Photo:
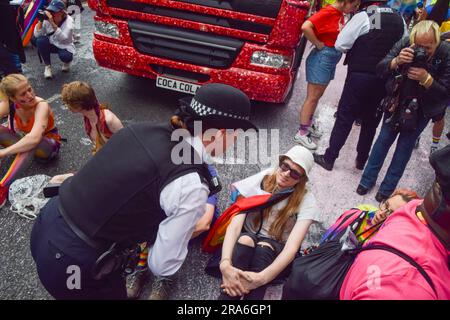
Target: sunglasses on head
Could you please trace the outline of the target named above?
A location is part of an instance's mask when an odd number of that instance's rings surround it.
[[[280,162],[279,167],[283,173],[289,171],[289,174],[292,179],[296,180],[300,180],[304,175],[297,171],[292,169],[288,164],[284,162]]]

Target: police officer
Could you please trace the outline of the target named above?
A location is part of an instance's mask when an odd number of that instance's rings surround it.
[[[151,246],[148,261],[150,269],[163,288],[171,283],[171,278],[181,266],[187,254],[187,245],[198,219],[203,215],[208,195],[218,191],[218,185],[211,177],[205,164],[209,154],[220,157],[221,147],[225,149],[234,143],[235,135],[225,129],[256,129],[249,120],[250,104],[248,97],[239,90],[225,84],[209,84],[201,87],[193,98],[182,103],[171,120],[172,127],[147,123],[133,124],[116,133],[104,147],[79,171],[60,186],[58,196],[52,198],[42,210],[34,225],[31,237],[31,250],[40,280],[49,293],[57,299],[126,299],[126,288],[122,267],[117,267],[122,251],[139,243],[146,242]],[[202,127],[198,133],[195,126],[200,120]],[[175,136],[184,138],[179,141]],[[204,134],[208,130],[209,137]]]
[[[343,147],[356,119],[361,119],[361,126],[355,163],[356,169],[363,170],[367,160],[377,127],[381,119],[381,113],[377,115],[377,109],[381,100],[385,95],[385,82],[376,76],[376,66],[386,55],[395,43],[408,33],[403,19],[399,14],[381,1],[369,0],[362,0],[360,10],[345,26],[339,35],[335,45],[336,49],[347,54],[344,64],[348,64],[348,72],[343,91],[338,107],[335,123],[330,138],[329,145],[324,155],[314,154],[315,162],[327,170],[331,171],[342,147]]]

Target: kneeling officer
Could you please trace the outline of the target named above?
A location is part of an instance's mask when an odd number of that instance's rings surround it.
[[[216,180],[211,177],[205,164],[209,152],[218,157],[217,149],[231,147],[236,137],[225,129],[256,129],[249,120],[250,104],[248,97],[238,89],[222,84],[209,84],[200,88],[192,99],[184,100],[171,120],[172,127],[143,123],[134,124],[119,131],[110,140],[77,174],[64,182],[59,189],[59,195],[51,199],[42,210],[34,225],[31,237],[31,252],[36,264],[40,280],[49,293],[57,299],[126,299],[126,290],[124,272],[131,256],[136,256],[133,249],[138,243],[147,242],[150,246],[149,267],[153,274],[161,279],[169,279],[181,266],[187,254],[187,246],[197,221],[204,213],[208,195],[220,189]],[[170,140],[174,129],[187,129],[181,142]],[[194,136],[194,122],[201,121],[202,131]],[[207,140],[206,130],[215,137],[214,141]],[[185,160],[180,164],[176,158],[179,154]],[[180,144],[188,147],[180,149]]]

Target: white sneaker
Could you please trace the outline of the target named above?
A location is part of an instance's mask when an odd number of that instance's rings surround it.
[[[62,72],[69,72],[70,68],[70,62],[68,63],[63,63],[62,66]]]
[[[316,138],[320,138],[323,134],[323,132],[319,127],[317,124],[312,124],[308,129],[308,131],[312,137]]]
[[[313,150],[317,149],[317,145],[313,142],[310,136],[310,134],[306,135],[301,135],[298,131],[297,133],[294,137],[294,141],[298,143],[311,150]]]
[[[44,76],[46,79],[50,79],[53,78],[51,67],[50,65],[46,66],[45,67],[44,72]]]
[[[438,145],[436,145],[432,144],[430,150],[430,155],[435,152],[439,149]]]

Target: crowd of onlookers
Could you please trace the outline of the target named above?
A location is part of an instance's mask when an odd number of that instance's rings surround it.
[[[120,119],[105,105],[99,102],[93,88],[88,83],[77,81],[64,85],[60,94],[69,111],[82,115],[85,133],[94,145],[92,161],[75,174],[63,175],[58,182],[68,179],[63,194],[44,208],[32,234],[32,251],[41,280],[48,291],[57,298],[138,298],[151,273],[156,274],[150,299],[166,299],[175,275],[185,258],[189,241],[212,228],[203,244],[212,248],[218,244],[222,250],[216,252],[219,262],[212,266],[223,279],[219,299],[263,299],[267,286],[275,282],[285,282],[284,299],[316,297],[350,299],[450,299],[449,235],[450,231],[450,155],[448,146],[438,150],[450,97],[449,0],[436,0],[426,4],[413,1],[338,0],[329,2],[302,25],[304,36],[314,45],[305,62],[307,86],[306,98],[300,110],[300,126],[293,139],[299,144],[279,156],[279,165],[232,184],[232,205],[220,218],[217,209],[217,196],[208,193],[202,178],[207,177],[209,190],[214,189],[215,168],[210,164],[205,172],[200,168],[171,167],[152,159],[158,174],[164,173],[156,185],[139,186],[129,181],[133,176],[137,180],[146,178],[145,171],[132,172],[115,166],[113,174],[104,169],[120,159],[121,145],[136,151],[136,164],[141,158],[163,159],[163,150],[140,152],[146,146],[145,129],[156,137],[166,135],[154,127],[146,129],[137,125],[124,129]],[[0,27],[12,31],[0,34],[0,118],[8,117],[7,126],[0,126],[0,161],[7,156],[16,157],[0,181],[0,208],[6,203],[10,184],[21,175],[31,161],[49,162],[59,154],[61,141],[50,103],[36,95],[20,66],[26,61],[20,35],[21,8],[1,0]],[[64,234],[68,246],[79,238],[89,246],[66,255],[87,261],[97,267],[101,261],[97,249],[103,245],[91,239],[114,218],[108,217],[80,224],[90,232],[80,231],[76,215],[80,203],[86,206],[86,212],[123,210],[127,206],[139,213],[155,193],[161,197],[153,209],[160,215],[152,240],[133,234],[133,240],[138,248],[134,277],[128,277],[128,292],[124,292],[121,269],[105,271],[101,263],[98,272],[89,275],[90,292],[76,294],[59,287],[57,274],[45,275],[55,265],[47,256],[47,245]],[[360,126],[354,166],[363,173],[355,192],[362,196],[373,188],[391,146],[396,142],[395,152],[375,198],[381,205],[354,208],[345,212],[327,232],[318,246],[299,251],[311,225],[318,220],[319,209],[314,196],[307,185],[314,162],[330,172],[356,121]],[[185,140],[195,148],[195,139],[191,125],[194,120],[204,121],[207,127],[224,129],[253,128],[248,121],[250,104],[245,94],[233,88],[213,84],[202,86],[191,102],[182,102],[171,121],[172,129],[183,128],[192,134]],[[57,54],[62,63],[62,72],[68,72],[75,53],[74,19],[66,12],[67,2],[54,0],[45,7],[44,16],[36,23],[32,41],[44,65],[44,78],[53,78],[51,56]],[[433,137],[430,162],[436,172],[436,182],[424,198],[407,189],[396,189],[423,130],[433,121]],[[347,73],[328,147],[324,154],[312,154],[322,133],[314,118],[315,111],[327,87],[334,78],[337,64],[344,55]],[[355,249],[367,248],[348,261],[346,269],[335,270],[336,263],[325,260],[342,252],[342,238]],[[124,203],[116,199],[90,207],[86,200],[105,202],[115,183],[131,193],[123,193]],[[204,112],[227,103],[236,103],[232,120],[225,117],[220,110],[212,115]],[[335,289],[333,293],[307,291],[307,282],[317,278],[316,288],[322,286]],[[106,230],[121,232],[128,227],[126,221],[119,219]],[[113,185],[103,190],[95,187],[101,177],[111,179]],[[327,274],[330,270],[342,276],[331,284]],[[233,138],[218,130],[216,134],[230,144]],[[79,201],[66,200],[70,192],[78,192]],[[78,187],[92,182],[91,194]],[[307,268],[318,261],[329,268]],[[377,280],[371,278],[370,266],[376,266]],[[144,215],[137,215],[144,225],[149,222]],[[117,252],[114,246],[104,253]],[[316,274],[304,276],[307,269]],[[367,250],[370,245],[384,246]],[[41,240],[52,235],[44,244]],[[201,179],[191,176],[198,173]]]

